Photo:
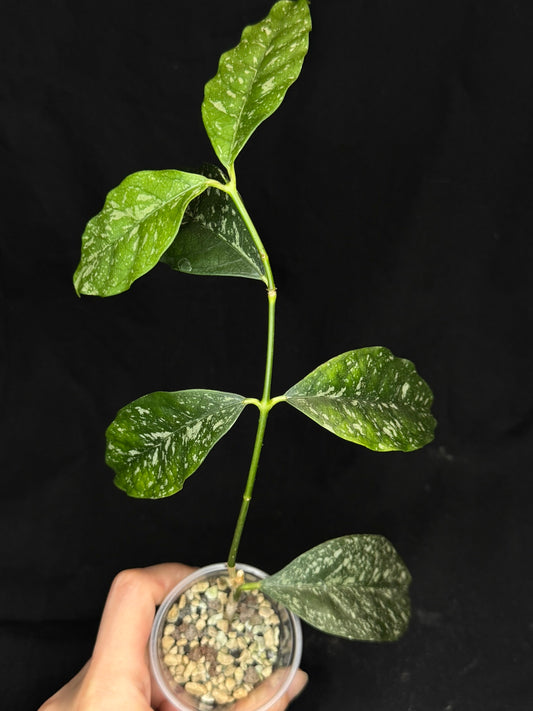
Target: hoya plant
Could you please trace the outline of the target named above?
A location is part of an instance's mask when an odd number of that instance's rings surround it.
[[[204,126],[220,165],[195,173],[172,170],[134,172],[109,193],[102,210],[88,224],[83,234],[81,259],[73,278],[77,294],[108,296],[127,291],[134,282],[161,262],[180,273],[254,278],[265,291],[268,305],[266,361],[262,394],[252,396],[201,388],[147,394],[122,408],[107,429],[106,461],[115,473],[114,483],[130,496],[153,500],[180,492],[187,478],[194,474],[216,443],[228,432],[246,407],[258,408],[258,421],[251,463],[227,559],[230,576],[234,574],[238,550],[254,488],[267,421],[273,408],[286,403],[335,435],[375,451],[412,451],[432,440],[435,423],[430,411],[433,395],[410,361],[395,356],[385,347],[364,347],[334,356],[280,394],[271,394],[277,291],[269,256],[237,189],[236,160],[259,125],[277,109],[300,72],[307,50],[311,21],[307,0],[280,0],[262,22],[244,29],[239,45],[222,55],[216,75],[206,84],[202,112]],[[408,626],[410,574],[393,546],[383,536],[351,534],[325,542],[299,556],[279,572],[256,583],[244,583],[235,594],[250,586],[261,587],[264,593],[322,631],[351,639],[380,641],[397,639]]]

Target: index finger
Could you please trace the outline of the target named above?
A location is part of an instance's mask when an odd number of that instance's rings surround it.
[[[187,565],[175,563],[166,563],[149,567],[122,571],[115,578],[108,594],[95,645],[92,660],[92,670],[105,669],[106,675],[117,678],[126,675],[131,678],[141,678],[147,671],[145,652],[150,633],[156,607],[177,583],[195,570]]]

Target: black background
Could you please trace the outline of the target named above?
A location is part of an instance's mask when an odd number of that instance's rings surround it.
[[[240,190],[269,251],[279,291],[274,394],[280,394],[325,359],[352,348],[380,344],[413,361],[435,392],[436,442],[413,454],[375,454],[336,438],[285,405],[273,410],[240,559],[271,572],[324,539],[352,532],[383,533],[394,543],[412,572],[413,621],[404,639],[393,645],[361,644],[330,638],[306,627],[303,666],[312,677],[295,710],[525,711],[533,706],[533,600],[531,496],[533,385],[530,350],[533,201],[533,7],[528,0],[314,0],[310,51],[301,76],[275,115],[259,128],[236,162]],[[214,158],[199,115],[204,83],[215,73],[219,54],[237,43],[243,26],[261,20],[271,5],[266,0],[137,3],[63,0],[3,2],[1,15],[1,257],[0,588],[2,707],[32,711],[78,669],[89,655],[108,586],[118,570],[172,559],[198,565],[225,559],[242,490],[257,415],[249,408],[176,497],[156,502],[131,500],[114,488],[104,461],[104,430],[120,406],[149,391],[206,387],[259,396],[264,361],[266,298],[258,281],[181,276],[160,265],[120,297],[77,299],[71,284],[85,222],[101,208],[106,192],[136,170],[174,168],[193,171]]]

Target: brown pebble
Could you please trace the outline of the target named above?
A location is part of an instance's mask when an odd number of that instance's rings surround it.
[[[247,605],[243,605],[239,610],[239,620],[243,623],[247,621],[255,614],[255,610]]]
[[[190,624],[185,631],[185,636],[188,641],[191,641],[198,638],[198,631],[195,624]]]
[[[244,674],[244,682],[248,684],[255,685],[261,678],[254,666],[249,666],[246,670]]]
[[[217,578],[217,586],[219,590],[223,591],[227,589],[229,585],[227,577],[223,576],[221,576]]]
[[[195,646],[189,653],[189,659],[196,662],[200,660],[204,655],[203,655],[201,646]]]

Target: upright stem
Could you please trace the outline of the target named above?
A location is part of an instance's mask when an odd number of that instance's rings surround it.
[[[228,557],[228,567],[231,572],[235,567],[238,550],[252,495],[265,431],[268,412],[267,408],[261,408],[252,457],[245,489]]]
[[[270,410],[274,403],[271,399],[271,387],[273,367],[275,323],[275,308],[277,293],[268,256],[259,236],[236,188],[234,171],[230,171],[230,182],[224,186],[216,185],[231,196],[252,237],[257,248],[264,266],[268,300],[268,321],[266,359],[262,400],[256,402],[259,409],[259,417],[254,446],[245,489],[228,557],[228,566],[230,573],[234,570],[239,546],[251,499],[260,457],[268,415]]]

